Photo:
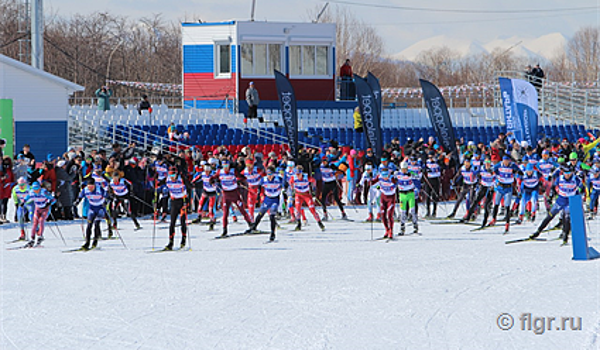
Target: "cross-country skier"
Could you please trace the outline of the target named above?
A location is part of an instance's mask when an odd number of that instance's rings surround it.
[[[424,167],[422,161],[413,156],[408,161],[408,170],[412,177],[413,183],[415,188],[414,191],[415,204],[414,209],[414,216],[418,216],[418,203],[420,203],[420,196],[422,189],[422,183],[423,173]]]
[[[236,170],[231,168],[229,160],[223,160],[222,163],[223,168],[218,170],[213,176],[213,179],[217,179],[220,181],[223,192],[222,193],[222,205],[223,215],[222,219],[223,223],[223,230],[222,237],[227,237],[228,233],[227,224],[228,226],[228,217],[230,208],[235,205],[241,213],[249,226],[252,224],[252,220],[246,210],[242,199],[238,189]]]
[[[41,187],[37,181],[31,185],[31,189],[28,195],[24,200],[26,204],[33,203],[34,207],[33,218],[33,222],[31,234],[31,240],[25,245],[28,247],[39,246],[44,241],[43,232],[44,234],[45,223],[52,205],[56,203],[56,199],[46,190]],[[35,240],[37,235],[37,241]]]
[[[600,196],[600,160],[596,160],[596,165],[590,169],[589,176],[587,183],[587,187],[589,191],[590,195],[590,215],[587,219],[592,220],[597,213],[598,204]]]
[[[471,165],[471,161],[469,157],[465,157],[460,171],[453,180],[454,183],[458,183],[462,179],[463,186],[461,191],[458,195],[455,205],[452,211],[447,218],[452,218],[455,216],[462,201],[466,198],[466,205],[468,209],[474,197],[477,181],[477,173]]]
[[[112,173],[113,176],[112,179],[109,183],[109,193],[112,198],[112,202],[111,211],[113,222],[113,228],[117,229],[118,208],[120,204],[126,211],[130,211],[130,215],[133,222],[135,226],[135,230],[139,230],[141,228],[139,223],[137,220],[137,216],[135,210],[128,210],[128,204],[131,203],[131,190],[130,185],[125,179],[121,178],[119,170]]]
[[[202,194],[198,206],[198,217],[193,223],[200,222],[204,213],[202,210],[206,201],[208,200],[209,230],[214,230],[215,218],[215,212],[214,208],[217,197],[217,188],[215,184],[213,177],[215,173],[210,165],[206,164],[204,168],[202,173],[198,174],[194,177],[193,182],[201,180],[202,182]]]
[[[427,197],[426,202],[427,208],[426,217],[429,217],[430,215],[435,218],[437,214],[437,207],[439,199],[440,193],[440,185],[441,169],[440,165],[438,161],[435,157],[435,152],[431,150],[428,154],[428,158],[425,164],[425,169],[426,175],[425,179],[426,183],[425,192]],[[433,202],[433,212],[430,211],[430,206]]]
[[[342,215],[342,219],[347,219],[347,216],[340,198],[336,176],[336,172],[339,171],[338,167],[334,164],[330,163],[327,157],[323,157],[321,162],[320,171],[322,176],[323,186],[321,199],[321,203],[323,208],[323,221],[327,221],[327,198],[330,193],[332,193],[332,202],[335,201],[340,209]]]
[[[371,182],[372,186],[378,183],[381,193],[381,197],[380,201],[381,205],[380,210],[382,213],[382,220],[385,230],[384,238],[393,239],[393,234],[394,218],[393,218],[396,201],[396,193],[397,181],[396,177],[390,176],[390,173],[388,169],[384,167],[379,169],[379,173]]]
[[[399,194],[400,204],[401,220],[400,235],[405,235],[405,226],[408,213],[410,213],[412,218],[414,233],[418,234],[418,220],[415,207],[416,205],[416,187],[414,183],[414,174],[409,172],[409,163],[405,161],[400,164],[400,171],[396,177],[397,179],[397,186]]]
[[[521,200],[519,217],[516,224],[521,224],[523,221],[527,203],[531,201],[531,221],[534,222],[537,209],[538,194],[539,194],[540,177],[539,173],[534,169],[534,164],[528,163],[525,169],[525,172],[522,177],[520,189],[521,196]]]
[[[317,222],[318,226],[323,230],[325,229],[324,225],[316,212],[311,189],[311,184],[314,184],[314,179],[310,178],[307,174],[304,174],[302,165],[298,165],[296,168],[296,173],[291,179],[291,185],[295,193],[295,209],[296,213],[300,213],[304,202],[308,206],[309,210]],[[299,214],[297,214],[297,222],[295,230],[301,230],[301,219]]]
[[[25,226],[26,222],[26,215],[32,215],[32,209],[26,207],[26,199],[28,195],[30,190],[25,177],[20,177],[17,181],[17,185],[12,190],[12,198],[16,208],[17,220],[19,224],[20,230],[20,235],[19,240],[26,240]]]
[[[477,208],[479,208],[479,204],[485,197],[484,206],[484,215],[481,228],[485,227],[489,214],[490,206],[493,198],[494,192],[495,174],[492,165],[491,160],[487,159],[483,162],[484,166],[480,170],[478,174],[479,182],[478,190],[474,200],[471,203],[467,212],[467,216],[459,221],[464,223],[469,221],[474,214]]]
[[[542,159],[537,164],[537,168],[542,176],[542,191],[547,212],[551,209],[552,205],[551,195],[552,185],[552,176],[557,166],[556,162],[550,158],[550,154],[548,150],[542,150]]]
[[[266,172],[266,175],[262,181],[265,196],[259,209],[259,212],[254,222],[246,233],[250,233],[255,230],[256,230],[266,212],[269,211],[270,225],[271,228],[270,241],[274,241],[276,236],[276,229],[277,225],[276,216],[279,205],[279,200],[283,185],[283,179],[277,175],[274,167],[269,167]]]
[[[251,218],[254,218],[254,212],[257,201],[258,196],[260,195],[261,189],[262,172],[254,165],[254,161],[249,157],[246,161],[246,168],[242,171],[242,175],[246,178],[246,181],[248,185],[247,192],[247,203],[248,213]]]
[[[168,176],[165,184],[168,189],[171,202],[169,234],[169,242],[163,250],[172,250],[174,242],[175,230],[177,219],[179,216],[180,218],[182,237],[180,245],[181,249],[185,248],[187,236],[187,206],[189,205],[188,190],[188,185],[184,182],[184,178],[179,174],[176,167],[171,167],[168,172]]]
[[[107,194],[109,189],[109,180],[103,170],[101,164],[94,164],[93,171],[90,176],[90,178],[93,178],[95,182],[95,185],[101,187]],[[106,215],[105,219],[108,226],[108,238],[112,238],[113,235],[111,219],[110,215]],[[106,213],[108,214],[108,208]]]
[[[94,230],[94,237],[91,248],[92,249],[96,248],[101,235],[100,222],[107,216],[107,212],[105,206],[106,205],[107,193],[102,186],[96,185],[94,177],[91,177],[86,180],[86,187],[80,192],[79,197],[80,200],[85,198],[89,204],[87,215],[87,223],[85,243],[80,249],[83,250],[90,250],[90,243],[92,232],[92,226]]]
[[[569,204],[569,197],[576,195],[579,190],[583,191],[582,184],[579,178],[574,175],[575,169],[570,165],[567,164],[561,167],[562,175],[556,178],[555,185],[557,186],[558,196],[551,210],[542,222],[534,234],[532,234],[528,239],[536,239],[555,216],[562,212],[562,233],[563,245],[567,245],[571,226]]]
[[[371,181],[376,177],[373,171],[373,167],[371,164],[367,164],[363,173],[361,179],[358,186],[364,188],[367,193],[366,200],[367,208],[369,215],[366,221],[369,222],[373,221],[373,207],[379,199],[380,193],[378,186],[372,186]]]
[[[512,201],[513,191],[513,187],[515,180],[515,175],[521,173],[519,167],[514,163],[510,157],[505,155],[500,163],[496,164],[494,171],[496,175],[496,182],[494,207],[492,220],[487,226],[491,226],[495,225],[496,220],[500,204],[503,198],[506,211],[506,215],[505,234],[509,232],[511,212],[510,207]]]

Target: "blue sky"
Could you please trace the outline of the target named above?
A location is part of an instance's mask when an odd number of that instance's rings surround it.
[[[459,0],[424,0],[420,1],[398,0],[348,0],[348,2],[386,6],[405,6],[446,10],[523,11],[514,13],[474,13],[470,14],[447,12],[413,11],[405,9],[382,8],[330,3],[330,6],[345,6],[359,18],[375,27],[384,39],[387,53],[394,54],[423,39],[442,34],[452,37],[488,42],[496,38],[518,36],[527,38],[557,32],[569,37],[580,27],[586,25],[600,25],[600,0],[579,0],[575,1],[553,0]],[[160,13],[166,19],[175,21],[186,19],[190,20],[199,18],[205,21],[218,21],[232,19],[246,20],[250,16],[251,0],[118,0],[93,1],[69,0],[45,0],[44,6],[47,14],[51,13],[66,17],[76,13],[86,14],[96,11],[106,11],[136,18],[147,17]],[[255,20],[284,21],[307,21],[308,11],[324,4],[323,0],[257,0]],[[542,12],[542,10],[571,8],[596,7],[590,10]]]

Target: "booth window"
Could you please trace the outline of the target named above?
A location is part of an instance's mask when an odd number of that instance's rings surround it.
[[[329,46],[317,45],[294,45],[290,47],[290,75],[295,76],[330,76],[329,63]]]
[[[216,44],[216,56],[215,61],[217,66],[215,71],[217,77],[231,77],[231,44]]]
[[[281,54],[282,44],[269,44],[247,43],[243,43],[241,46],[241,60],[242,76],[246,77],[255,76],[272,76],[275,69],[281,70]]]

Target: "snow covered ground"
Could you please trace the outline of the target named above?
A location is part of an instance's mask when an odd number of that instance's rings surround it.
[[[221,229],[209,233],[206,226],[191,225],[192,251],[148,254],[152,244],[152,220],[143,220],[143,230],[134,233],[130,220],[122,221],[120,231],[129,249],[125,249],[119,240],[102,241],[98,251],[64,254],[65,245],[51,233],[57,230],[54,223],[48,224],[44,248],[24,250],[0,250],[2,349],[596,349],[600,348],[600,261],[573,262],[571,247],[560,247],[560,241],[504,244],[504,240],[529,235],[535,227],[530,223],[513,228],[508,236],[502,236],[500,227],[470,233],[474,226],[421,224],[422,236],[410,235],[393,242],[371,241],[371,225],[361,222],[329,221],[323,233],[309,216],[309,226],[301,232],[294,232],[291,225],[283,225],[276,244],[265,244],[266,236],[245,236],[222,240],[211,240]],[[59,223],[70,249],[82,245],[80,222]],[[574,327],[581,316],[581,330],[557,329],[562,323],[556,320],[547,330],[549,318],[575,317]],[[600,220],[590,222],[591,244],[600,247]],[[18,230],[12,224],[0,226],[3,242],[16,238]],[[506,331],[499,329],[498,318],[503,312],[513,316],[514,326]],[[161,248],[167,241],[167,230],[158,228],[156,242]],[[358,212],[348,209],[349,217],[359,221],[367,216],[362,207]],[[383,235],[382,225],[375,223],[373,235],[378,238]],[[246,225],[231,224],[230,232],[242,232]],[[521,314],[531,314],[531,331],[526,320]],[[559,231],[554,231],[541,237],[556,237]],[[268,219],[260,227],[267,230]],[[332,209],[333,215],[339,217],[338,210]]]

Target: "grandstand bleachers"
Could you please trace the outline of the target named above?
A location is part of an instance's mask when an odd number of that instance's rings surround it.
[[[252,145],[271,148],[286,137],[279,110],[261,110],[263,118],[270,123],[261,124],[256,120],[251,120],[245,125],[243,115],[232,113],[223,109],[170,109],[163,105],[156,105],[151,116],[146,110],[141,115],[131,106],[117,106],[108,112],[99,111],[93,106],[71,106],[70,116],[76,120],[94,120],[100,118],[106,122],[108,134],[116,133],[142,144],[153,143],[155,139],[167,137],[167,128],[172,121],[180,132],[188,132],[190,136],[189,145],[214,147],[218,145],[232,146],[237,150],[237,146]],[[320,136],[324,140],[337,140],[340,145],[362,148],[365,143],[364,135],[353,131],[353,110],[299,110],[299,142],[317,147],[320,143]],[[506,128],[497,124],[502,112],[499,108],[457,108],[451,110],[456,136],[477,142],[489,143]],[[388,143],[397,136],[402,144],[409,139],[427,138],[434,135],[426,109],[384,109],[382,120],[382,128],[384,143]],[[582,125],[568,125],[546,118],[540,118],[539,133],[546,135],[553,139],[566,138],[573,141],[582,136],[586,131]]]

